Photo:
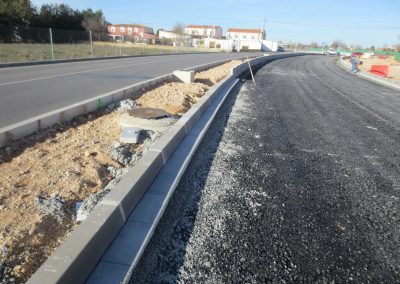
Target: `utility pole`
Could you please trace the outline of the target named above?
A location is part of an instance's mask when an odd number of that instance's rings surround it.
[[[263,31],[265,31],[265,27],[266,19],[264,16],[263,23]]]

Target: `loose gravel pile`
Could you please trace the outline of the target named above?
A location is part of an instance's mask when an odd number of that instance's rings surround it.
[[[46,259],[63,241],[66,237],[90,212],[127,172],[127,167],[134,166],[149,146],[163,134],[151,131],[141,131],[139,146],[119,143],[120,130],[119,121],[119,113],[140,106],[146,106],[151,103],[152,107],[161,108],[173,114],[182,114],[203,95],[210,86],[200,83],[189,85],[174,82],[173,85],[161,86],[155,90],[145,91],[138,100],[126,100],[117,105],[112,105],[96,113],[81,116],[69,123],[63,123],[20,140],[0,150],[0,220],[0,283],[24,283]],[[220,74],[228,74],[231,67],[239,63],[235,61],[201,73],[203,77],[215,77],[214,72]],[[203,86],[199,92],[199,85]],[[221,79],[221,75],[216,76]]]

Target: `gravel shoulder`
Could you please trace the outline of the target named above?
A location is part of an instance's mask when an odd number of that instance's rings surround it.
[[[396,283],[400,276],[400,214],[399,118],[400,94],[347,73],[334,64],[334,59],[317,56],[307,56],[275,61],[260,69],[256,75],[257,87],[247,80],[241,90],[230,97],[210,129],[190,164],[132,278],[130,283],[284,283],[288,282],[323,283]]]

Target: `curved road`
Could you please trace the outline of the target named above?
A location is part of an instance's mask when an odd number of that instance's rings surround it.
[[[167,55],[91,61],[5,68],[0,68],[0,128],[4,127],[41,114],[130,85],[142,81],[173,72],[178,69],[182,69],[225,59],[257,55],[254,53],[210,53],[202,54]]]
[[[256,75],[257,86],[247,81],[238,92],[230,97],[192,160],[132,278],[132,283],[305,283],[397,283],[400,276],[400,93],[353,76],[336,66],[333,58],[318,56],[305,56],[275,61],[262,68]]]

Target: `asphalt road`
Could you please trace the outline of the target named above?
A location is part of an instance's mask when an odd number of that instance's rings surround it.
[[[0,68],[0,128],[4,127],[47,112],[127,86],[135,83],[173,72],[174,70],[181,69],[225,59],[247,56],[254,56],[255,53],[213,53],[209,54],[194,54],[159,56],[141,57],[106,60],[66,63],[5,68]]]
[[[206,136],[190,164],[132,278],[132,283],[349,283],[400,283],[400,93],[353,76],[336,66],[333,58],[318,56],[306,56],[275,61],[262,68],[256,75],[257,86],[248,81],[230,97]]]

